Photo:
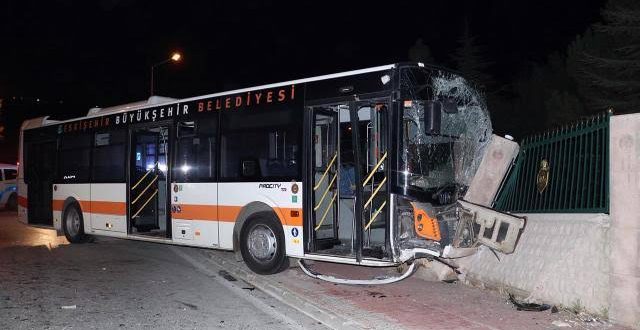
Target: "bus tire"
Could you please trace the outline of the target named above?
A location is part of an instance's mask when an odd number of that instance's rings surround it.
[[[248,267],[255,273],[263,275],[275,274],[285,269],[288,264],[285,249],[285,240],[282,226],[274,214],[266,213],[260,213],[248,219],[240,233],[240,250],[243,258]]]
[[[71,243],[81,243],[86,240],[86,236],[84,232],[83,220],[82,213],[77,203],[70,203],[65,209],[63,213],[62,221],[62,225],[63,231],[67,239]]]
[[[9,197],[6,204],[5,208],[8,210],[13,211],[17,210],[17,197],[16,193],[12,193]]]

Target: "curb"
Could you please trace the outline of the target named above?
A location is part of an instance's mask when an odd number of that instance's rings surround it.
[[[344,316],[322,307],[312,300],[302,296],[267,276],[258,275],[243,269],[233,263],[239,263],[236,261],[230,262],[213,253],[206,253],[208,260],[217,266],[226,270],[232,275],[247,282],[278,300],[286,304],[323,324],[332,329],[370,329],[372,328],[352,319]]]

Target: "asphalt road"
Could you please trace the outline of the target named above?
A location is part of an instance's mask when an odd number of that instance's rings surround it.
[[[0,329],[85,329],[89,328],[110,329],[118,328],[189,329],[221,328],[226,329],[324,329],[324,326],[276,300],[245,282],[225,275],[224,270],[209,263],[197,249],[167,245],[99,237],[92,243],[70,245],[52,230],[31,227],[18,223],[14,214],[3,211],[0,215]]]

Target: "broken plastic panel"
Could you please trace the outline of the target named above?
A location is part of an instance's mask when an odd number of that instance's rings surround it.
[[[456,203],[460,206],[458,212],[461,213],[461,218],[472,219],[474,227],[474,233],[477,237],[477,242],[498,251],[508,254],[513,253],[519,236],[520,231],[525,225],[526,218],[493,210],[486,207],[461,200]]]

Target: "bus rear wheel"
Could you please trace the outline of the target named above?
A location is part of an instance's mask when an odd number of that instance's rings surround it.
[[[81,243],[85,241],[86,237],[84,230],[82,214],[77,204],[73,203],[66,207],[63,214],[62,225],[64,233],[67,239],[71,243]]]
[[[283,270],[287,265],[287,261],[285,250],[285,244],[284,233],[281,225],[274,215],[268,214],[261,214],[248,219],[241,232],[240,239],[240,248],[242,256],[246,264],[253,272],[263,275],[274,274]]]

